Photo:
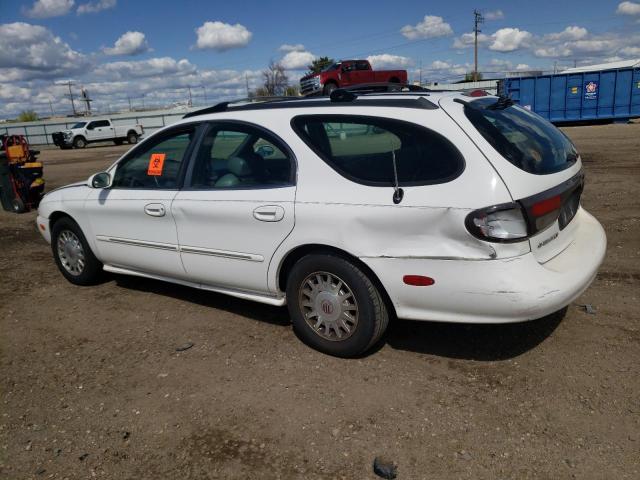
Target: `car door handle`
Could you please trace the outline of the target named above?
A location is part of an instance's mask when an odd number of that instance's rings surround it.
[[[164,216],[166,212],[165,209],[164,205],[160,204],[156,204],[152,203],[153,204],[147,204],[144,208],[144,212],[148,215],[156,217],[160,217]]]
[[[285,211],[283,207],[275,205],[267,205],[265,206],[261,206],[254,209],[253,214],[254,218],[261,221],[270,222],[277,222],[283,219],[285,214]]]

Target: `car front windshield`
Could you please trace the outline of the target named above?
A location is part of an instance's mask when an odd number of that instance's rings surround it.
[[[73,125],[72,129],[84,128],[87,123],[88,122],[79,122],[74,125]]]
[[[538,174],[549,174],[558,172],[570,167],[577,161],[578,155],[572,142],[557,128],[545,119],[533,112],[507,101],[497,101],[496,98],[486,97],[470,102],[464,109],[466,116],[487,141],[504,157],[515,166],[529,173]]]

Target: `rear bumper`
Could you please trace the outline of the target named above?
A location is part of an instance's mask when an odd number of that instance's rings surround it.
[[[569,304],[585,291],[594,279],[605,255],[606,249],[606,236],[602,227],[594,217],[581,208],[574,219],[578,224],[573,242],[557,256],[543,264],[538,262],[532,253],[506,259],[470,261],[466,260],[413,259],[393,258],[361,258],[365,263],[377,274],[395,306],[399,318],[418,320],[470,323],[507,323],[537,319],[561,309]],[[435,284],[427,287],[406,286],[402,281],[403,276],[408,274],[426,275],[435,279]]]

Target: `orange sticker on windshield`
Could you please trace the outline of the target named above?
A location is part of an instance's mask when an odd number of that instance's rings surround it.
[[[162,174],[165,157],[166,155],[163,153],[153,153],[150,158],[148,168],[147,175],[152,176],[161,176]]]

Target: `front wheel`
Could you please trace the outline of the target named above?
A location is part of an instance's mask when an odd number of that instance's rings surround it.
[[[362,354],[377,342],[387,328],[389,317],[382,295],[367,275],[357,266],[343,258],[328,254],[311,254],[304,257],[294,265],[287,282],[287,302],[294,329],[297,334],[305,343],[322,352],[341,357],[352,357]]]
[[[333,91],[337,89],[337,85],[334,83],[329,83],[324,86],[323,93],[326,96],[330,96]]]
[[[76,137],[73,141],[73,146],[78,149],[80,149],[85,148],[87,144],[86,140],[82,137]]]
[[[55,261],[59,269],[65,278],[72,283],[78,285],[92,285],[96,283],[102,275],[102,265],[94,255],[89,246],[84,235],[77,223],[66,216],[55,222],[52,229],[51,245]]]

